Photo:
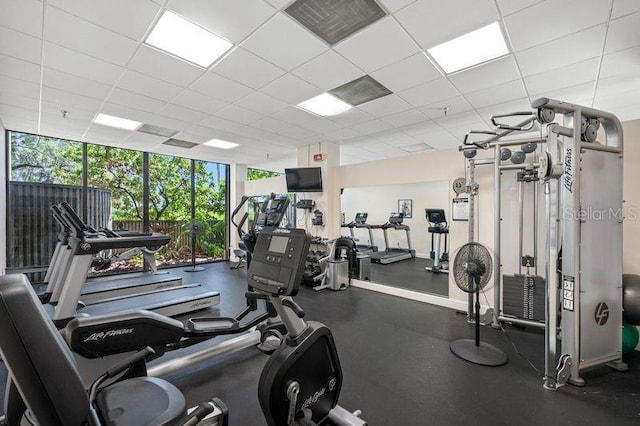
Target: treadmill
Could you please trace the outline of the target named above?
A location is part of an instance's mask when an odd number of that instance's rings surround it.
[[[343,224],[342,227],[348,228],[350,231],[350,235],[353,240],[357,241],[354,235],[354,229],[367,229],[369,234],[369,244],[357,244],[356,247],[357,251],[364,254],[370,254],[378,251],[378,247],[373,244],[373,233],[370,225],[366,223],[368,217],[368,213],[357,213],[353,221],[347,224]]]
[[[371,229],[382,229],[384,234],[385,246],[385,250],[376,252],[371,254],[371,263],[387,264],[409,259],[415,258],[415,250],[411,247],[410,226],[402,224],[404,217],[404,213],[392,213],[387,222],[382,225],[370,225]],[[397,231],[403,230],[406,232],[407,244],[407,248],[394,248],[389,246],[388,235],[388,229],[393,229]]]
[[[132,296],[124,296],[105,299],[84,307],[78,307],[87,272],[95,255],[104,250],[138,247],[151,247],[166,244],[168,236],[160,234],[154,234],[142,236],[130,236],[111,238],[87,231],[84,223],[66,202],[59,205],[63,219],[68,223],[71,233],[69,237],[67,249],[72,253],[68,258],[68,264],[59,285],[61,290],[56,304],[51,304],[54,308],[52,318],[58,326],[65,324],[77,315],[96,315],[145,309],[169,316],[174,316],[206,308],[219,303],[219,292],[208,290],[198,284],[187,285],[176,288],[168,288]]]
[[[167,273],[156,275],[155,259],[154,255],[155,251],[170,241],[170,236],[156,234],[160,241],[150,249],[146,247],[132,247],[126,253],[142,253],[146,264],[152,267],[152,273],[142,273],[103,277],[87,278],[82,290],[80,301],[84,304],[91,304],[109,299],[156,291],[164,289],[181,287],[183,285],[180,277],[172,276]],[[62,229],[58,236],[58,241],[44,280],[47,285],[45,292],[39,296],[44,303],[55,303],[59,301],[63,281],[68,269],[73,253],[68,247],[72,226],[62,214],[63,209],[68,210],[70,214],[77,216],[72,207],[66,203],[59,205],[51,206],[51,213]],[[125,231],[117,233],[109,230],[103,230],[108,238],[120,238],[124,236],[135,237],[147,237],[153,234]],[[103,258],[94,258],[91,265],[92,267],[104,264]],[[99,232],[84,223],[85,232],[98,235]]]

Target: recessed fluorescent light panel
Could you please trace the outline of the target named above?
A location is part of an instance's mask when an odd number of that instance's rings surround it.
[[[447,74],[500,57],[509,53],[501,28],[498,22],[494,23],[451,40],[429,49],[428,52],[437,62]]]
[[[328,93],[324,93],[300,103],[297,106],[311,113],[322,116],[330,116],[339,114],[352,108],[353,106]]]
[[[170,11],[165,11],[147,38],[146,43],[164,51],[206,68],[231,48],[232,44],[214,34]]]
[[[213,139],[211,140],[203,143],[205,145],[216,148],[225,149],[230,149],[235,148],[239,146],[239,144],[222,140],[217,139]]]
[[[138,129],[143,123],[139,122],[122,118],[101,113],[99,113],[94,120],[94,123],[106,126],[132,131]]]

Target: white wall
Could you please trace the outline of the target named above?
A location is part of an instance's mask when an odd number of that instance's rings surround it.
[[[4,126],[0,119],[0,236],[3,236],[0,239],[0,275],[4,275],[6,268],[6,237],[7,233],[6,224],[6,190],[7,186],[6,177],[6,146],[5,135],[6,135]]]
[[[388,185],[376,187],[345,188],[341,200],[341,209],[345,216],[346,223],[352,222],[357,212],[368,212],[367,224],[382,224],[387,221],[391,212],[398,212],[398,199],[412,199],[412,218],[404,218],[404,223],[410,227],[412,244],[418,257],[428,257],[431,249],[431,235],[427,232],[428,224],[425,217],[425,208],[440,208],[445,210],[448,220],[451,220],[449,205],[448,181],[439,181],[397,185]],[[406,247],[406,233],[402,231],[387,230],[390,247]],[[373,230],[374,245],[377,245],[380,249],[384,249],[384,238],[382,230]],[[354,234],[362,243],[369,244],[369,233],[363,229],[354,229]],[[341,232],[344,235],[349,235],[349,229],[343,228]]]

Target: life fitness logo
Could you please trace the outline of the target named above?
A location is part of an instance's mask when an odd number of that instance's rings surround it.
[[[595,320],[598,325],[603,326],[606,324],[609,318],[609,309],[608,305],[604,302],[600,302],[596,307],[595,312]]]

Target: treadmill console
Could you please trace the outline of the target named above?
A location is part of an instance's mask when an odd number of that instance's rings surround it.
[[[439,224],[443,223],[446,224],[446,220],[445,213],[444,209],[425,209],[426,217],[427,221],[434,224]]]
[[[389,218],[388,223],[394,225],[399,225],[403,223],[404,215],[405,214],[401,212],[399,213],[392,213],[390,217]]]
[[[354,220],[356,224],[365,224],[368,217],[368,213],[357,213]]]
[[[248,274],[249,285],[256,289],[274,296],[294,296],[298,291],[302,278],[311,241],[311,235],[303,229],[270,228],[264,228],[259,232]]]

